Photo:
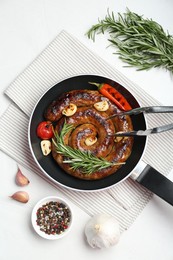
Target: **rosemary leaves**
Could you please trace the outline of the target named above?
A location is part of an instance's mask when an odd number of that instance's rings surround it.
[[[55,135],[55,137],[52,141],[56,148],[56,152],[61,154],[64,158],[63,164],[64,163],[69,163],[74,171],[80,168],[81,168],[83,173],[86,174],[90,174],[92,173],[114,165],[121,165],[125,163],[116,163],[110,162],[106,160],[103,158],[99,158],[95,156],[90,152],[85,152],[81,151],[78,149],[74,149],[71,147],[64,144],[63,138],[67,133],[73,129],[73,125],[67,124],[65,122],[61,131],[60,136],[57,132],[53,134]]]
[[[115,54],[118,54],[121,59],[132,67],[133,66],[137,68],[137,70],[147,70],[156,67],[161,67],[166,69],[173,73],[173,36],[163,30],[162,26],[157,23],[151,19],[145,19],[141,16],[127,9],[126,13],[122,14],[118,13],[117,20],[115,17],[113,12],[106,15],[105,19],[99,21],[88,30],[87,35],[89,39],[95,40],[95,34],[101,33],[108,32],[110,37],[108,40],[114,46],[118,48]]]

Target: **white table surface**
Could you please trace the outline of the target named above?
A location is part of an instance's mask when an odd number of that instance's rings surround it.
[[[0,7],[0,114],[1,116],[11,102],[3,93],[3,92],[9,84],[54,38],[60,31],[64,29],[75,36],[89,48],[100,56],[158,100],[165,105],[173,105],[173,80],[169,72],[162,70],[153,69],[149,71],[138,72],[134,69],[124,68],[122,63],[117,56],[112,54],[113,48],[106,48],[108,44],[106,37],[97,36],[95,44],[85,36],[86,31],[97,22],[98,18],[104,18],[108,8],[110,11],[119,12],[125,12],[126,7],[133,11],[146,17],[151,18],[161,24],[163,28],[173,35],[173,25],[172,21],[173,4],[173,0],[147,0],[143,1],[131,0],[122,1],[118,0],[89,0],[85,1],[75,0],[71,1],[65,0],[15,0],[11,1],[7,0],[0,0]],[[54,241],[47,241],[40,237],[33,231],[30,221],[30,215],[33,207],[38,200],[49,195],[54,195],[63,196],[59,191],[31,172],[21,168],[24,174],[30,179],[30,183],[27,187],[21,188],[16,185],[14,179],[17,169],[17,163],[0,151],[1,170],[0,195],[1,214],[0,223],[0,260],[61,259],[77,259],[90,260],[98,258],[101,260],[109,259],[132,260],[169,260],[173,259],[173,208],[168,204],[156,196],[154,196],[129,230],[123,233],[118,245],[109,249],[97,250],[91,249],[86,243],[84,237],[84,227],[89,218],[87,214],[70,202],[74,212],[74,223],[71,231],[67,236],[60,240]],[[15,201],[8,197],[18,190],[24,190],[28,192],[30,196],[30,200],[26,205]],[[173,180],[173,171],[168,177]]]

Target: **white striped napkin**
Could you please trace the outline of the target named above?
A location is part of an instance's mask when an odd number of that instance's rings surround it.
[[[52,85],[65,78],[81,74],[95,74],[107,77],[117,81],[128,88],[140,102],[142,106],[155,105],[160,105],[157,101],[152,98],[139,87],[130,81],[119,72],[89,50],[75,38],[63,30],[55,39],[10,85],[5,92],[13,102],[4,114],[0,119],[0,149],[6,153],[19,163],[38,174],[60,190],[82,209],[91,215],[101,212],[105,212],[114,216],[118,219],[121,225],[121,231],[126,230],[133,222],[151,197],[151,193],[130,179],[128,179],[112,188],[106,191],[102,191],[95,193],[84,193],[73,191],[60,187],[58,184],[47,178],[38,168],[31,155],[29,149],[27,137],[27,132],[29,117],[35,104],[41,95]],[[148,145],[144,157],[144,161],[154,167],[162,173],[167,175],[173,167],[173,153],[172,155],[173,135],[170,131],[166,133],[149,137]],[[173,119],[173,115],[166,115],[148,116],[148,126],[151,127],[170,123]],[[9,129],[9,124],[13,124],[13,130]],[[9,131],[6,130],[8,126]]]

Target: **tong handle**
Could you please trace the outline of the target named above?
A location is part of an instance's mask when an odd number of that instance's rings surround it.
[[[165,125],[149,129],[143,130],[132,131],[126,132],[118,132],[112,135],[115,136],[123,136],[121,137],[126,136],[147,136],[151,134],[155,134],[163,132],[169,131],[173,129],[173,123],[171,124]]]
[[[115,114],[107,118],[107,119],[105,120],[110,119],[116,116],[131,115],[136,115],[142,113],[149,113],[147,114],[152,113],[173,113],[173,106],[150,106],[148,107],[141,107],[126,111],[125,111],[118,113]]]
[[[134,114],[138,114],[143,112],[146,113],[173,113],[173,106],[151,106],[147,107],[137,108],[131,110],[132,113]]]

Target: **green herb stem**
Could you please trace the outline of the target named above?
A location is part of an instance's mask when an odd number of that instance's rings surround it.
[[[91,174],[96,171],[98,171],[111,166],[125,164],[123,163],[115,163],[104,160],[106,159],[96,157],[90,152],[85,152],[78,149],[74,149],[71,147],[64,144],[63,138],[67,133],[73,129],[73,126],[69,124],[64,123],[63,127],[61,131],[60,135],[56,132],[54,133],[55,137],[52,140],[56,148],[56,152],[63,155],[64,159],[63,163],[67,163],[71,164],[71,167],[74,171],[80,168],[84,174]]]
[[[96,24],[91,27],[87,33],[88,38],[94,41],[96,34],[108,32],[110,37],[108,40],[111,42],[111,45],[116,46],[118,49],[115,54],[118,54],[120,58],[131,66],[134,66],[141,70],[149,69],[155,67],[161,67],[173,72],[173,37],[164,31],[162,27],[156,22],[152,20],[145,19],[137,14],[132,12],[127,9],[127,12],[122,15],[118,12],[118,18],[116,19],[113,12],[106,15],[105,19],[101,20]]]

